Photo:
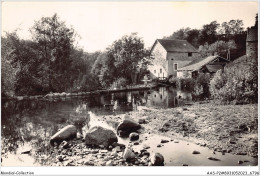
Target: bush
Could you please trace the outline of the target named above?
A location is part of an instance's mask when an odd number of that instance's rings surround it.
[[[209,83],[210,85],[210,74],[207,73],[203,74],[205,73],[200,73],[197,78],[196,80],[196,84],[195,87],[196,91],[195,94],[200,97],[205,98],[209,98],[210,96]]]
[[[180,79],[172,77],[170,78],[169,79],[169,83],[176,88],[181,88],[181,84]]]
[[[192,78],[186,78],[184,79],[180,79],[180,81],[181,89],[186,90],[194,91],[193,90],[196,83],[196,81]]]
[[[239,59],[240,61],[239,62],[235,62],[230,64],[225,67],[224,71],[218,71],[210,82],[210,89],[211,95],[215,100],[219,100],[225,103],[229,103],[233,102],[237,104],[239,104],[257,102],[257,90],[258,84],[256,80],[257,77],[254,63],[251,63],[252,59],[248,62],[246,57]]]
[[[170,84],[176,88],[179,88],[183,90],[191,91],[193,94],[195,98],[203,99],[205,98],[209,98],[210,96],[209,85],[210,79],[210,75],[208,74],[198,74],[200,75],[196,78],[198,79],[190,78],[177,78],[171,77],[169,80]]]

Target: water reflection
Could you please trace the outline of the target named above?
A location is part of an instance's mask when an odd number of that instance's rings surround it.
[[[125,92],[87,96],[85,97],[55,99],[50,101],[44,100],[32,100],[10,101],[2,100],[1,120],[2,124],[1,133],[2,137],[1,141],[2,149],[2,157],[10,156],[20,152],[20,150],[25,150],[26,146],[30,146],[33,150],[31,154],[33,156],[39,161],[41,165],[45,165],[46,160],[42,160],[41,158],[48,155],[51,150],[49,144],[50,137],[58,131],[58,130],[66,125],[75,123],[75,119],[81,117],[85,118],[88,114],[99,115],[108,115],[119,114],[135,110],[141,107],[149,106],[159,108],[165,108],[178,106],[188,101],[191,101],[191,94],[180,91],[172,88],[161,87],[153,91],[152,90]]]
[[[185,92],[172,88],[173,87],[168,88],[164,87],[161,87],[157,90],[159,91],[153,91],[149,94],[145,97],[147,97],[146,102],[147,102],[146,105],[151,106],[167,108],[170,108],[182,105],[192,100],[192,98],[191,93]]]

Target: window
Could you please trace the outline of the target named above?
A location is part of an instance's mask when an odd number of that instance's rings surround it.
[[[154,74],[156,74],[156,70],[154,70]]]
[[[162,73],[162,69],[160,69],[160,73]]]
[[[188,57],[191,57],[192,55],[192,53],[188,53]]]
[[[178,64],[176,62],[174,65],[174,70],[177,70],[178,68]]]

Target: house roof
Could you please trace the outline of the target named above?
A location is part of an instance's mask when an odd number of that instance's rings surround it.
[[[249,28],[247,33],[247,37],[246,41],[253,42],[254,41],[258,41],[258,29],[256,27],[253,27]]]
[[[218,70],[223,69],[223,66],[219,64],[215,65],[213,65],[207,64],[209,65],[205,65],[205,66],[208,70],[210,73],[216,73]]]
[[[193,71],[198,70],[205,65],[206,65],[218,58],[221,58],[226,60],[226,59],[221,57],[217,55],[218,56],[209,56],[205,58],[197,59],[195,60],[183,67],[178,69],[178,71]]]
[[[161,39],[157,39],[155,43],[152,48],[152,50],[158,41],[163,47],[164,47],[167,52],[189,52],[196,53],[198,52],[190,43],[185,40],[177,40]]]

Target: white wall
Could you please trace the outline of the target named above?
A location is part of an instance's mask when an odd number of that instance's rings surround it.
[[[167,63],[166,56],[167,58],[167,53],[163,46],[157,41],[151,53],[154,58],[154,60],[152,62],[153,65],[150,65],[148,68],[151,73],[152,76],[155,77],[167,77]],[[162,69],[162,73],[161,74],[160,69]],[[154,70],[156,70],[156,73],[154,73]]]

